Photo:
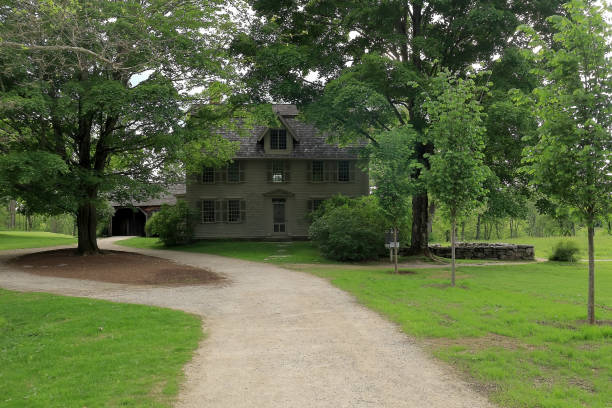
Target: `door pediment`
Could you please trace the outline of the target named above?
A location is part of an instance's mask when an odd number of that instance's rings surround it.
[[[282,189],[275,189],[265,193],[263,193],[264,198],[265,197],[269,197],[282,198],[293,197],[296,195],[295,194],[289,191]]]

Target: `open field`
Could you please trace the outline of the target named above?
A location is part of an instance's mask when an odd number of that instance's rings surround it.
[[[586,325],[587,268],[585,264],[542,263],[458,268],[458,287],[450,288],[448,269],[416,269],[405,275],[393,275],[388,268],[354,269],[329,266],[305,266],[300,269],[328,279],[336,286],[351,293],[363,304],[379,312],[398,324],[407,334],[417,337],[438,357],[452,364],[471,378],[502,407],[589,407],[608,408],[612,406],[612,269],[612,263],[602,262],[596,266],[596,317],[606,323],[593,327]]]
[[[74,244],[77,242],[75,238],[69,235],[57,234],[46,232],[5,231],[0,231],[0,250],[5,250],[27,248],[34,248]]]
[[[0,386],[0,407],[102,407],[117,406],[140,407],[170,407],[176,396],[183,376],[181,367],[190,359],[202,336],[200,318],[185,313],[154,307],[112,303],[104,301],[58,296],[40,293],[22,293],[0,290]]]

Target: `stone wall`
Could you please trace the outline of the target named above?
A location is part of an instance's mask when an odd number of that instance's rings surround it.
[[[457,259],[486,259],[509,260],[534,260],[534,247],[530,245],[520,245],[500,243],[493,244],[481,243],[458,243],[455,251]],[[434,255],[446,258],[451,258],[451,246],[442,246],[438,244],[434,244],[429,247]]]

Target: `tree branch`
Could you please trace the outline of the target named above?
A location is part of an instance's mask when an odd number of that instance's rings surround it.
[[[76,46],[58,45],[47,45],[43,46],[37,45],[31,45],[9,41],[0,41],[0,47],[4,47],[19,48],[27,50],[33,50],[49,52],[54,51],[71,51],[92,56],[100,61],[105,63],[116,69],[120,69],[119,65],[112,61],[95,52],[85,48]]]

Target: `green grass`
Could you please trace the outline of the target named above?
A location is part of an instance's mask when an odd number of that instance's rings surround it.
[[[33,248],[53,246],[73,244],[77,242],[75,238],[69,235],[57,234],[46,232],[35,232],[13,231],[0,231],[0,250],[5,250],[27,248]]]
[[[175,250],[190,252],[214,254],[252,261],[276,263],[335,263],[321,256],[317,247],[313,243],[305,241],[273,242],[243,241],[200,241],[187,245],[172,247],[166,247],[156,238],[143,238],[139,237],[118,241],[117,244],[129,247],[150,249]]]
[[[503,407],[550,407],[561,408],[588,407],[611,408],[612,402],[612,325],[590,327],[579,321],[586,318],[587,268],[585,264],[539,263],[503,266],[459,267],[458,288],[448,287],[449,269],[415,269],[412,275],[393,275],[388,268],[357,269],[314,266],[300,268],[328,279],[336,286],[353,294],[363,304],[379,312],[398,324],[407,333],[422,339],[437,357],[451,363],[482,385],[496,403]],[[596,319],[612,321],[612,263],[601,262],[596,266]]]
[[[535,257],[542,258],[548,259],[554,245],[561,240],[574,241],[581,250],[579,257],[583,259],[587,259],[587,237],[585,231],[581,231],[574,237],[528,237],[496,239],[482,242],[501,242],[517,244],[533,245],[535,250]],[[594,239],[595,255],[595,259],[612,259],[612,235],[607,234],[607,232],[602,230],[598,230]]]
[[[5,407],[144,407],[170,407],[177,394],[182,376],[182,366],[190,359],[202,336],[200,319],[193,315],[161,308],[113,303],[104,301],[65,297],[39,293],[20,293],[0,290],[0,406]]]

